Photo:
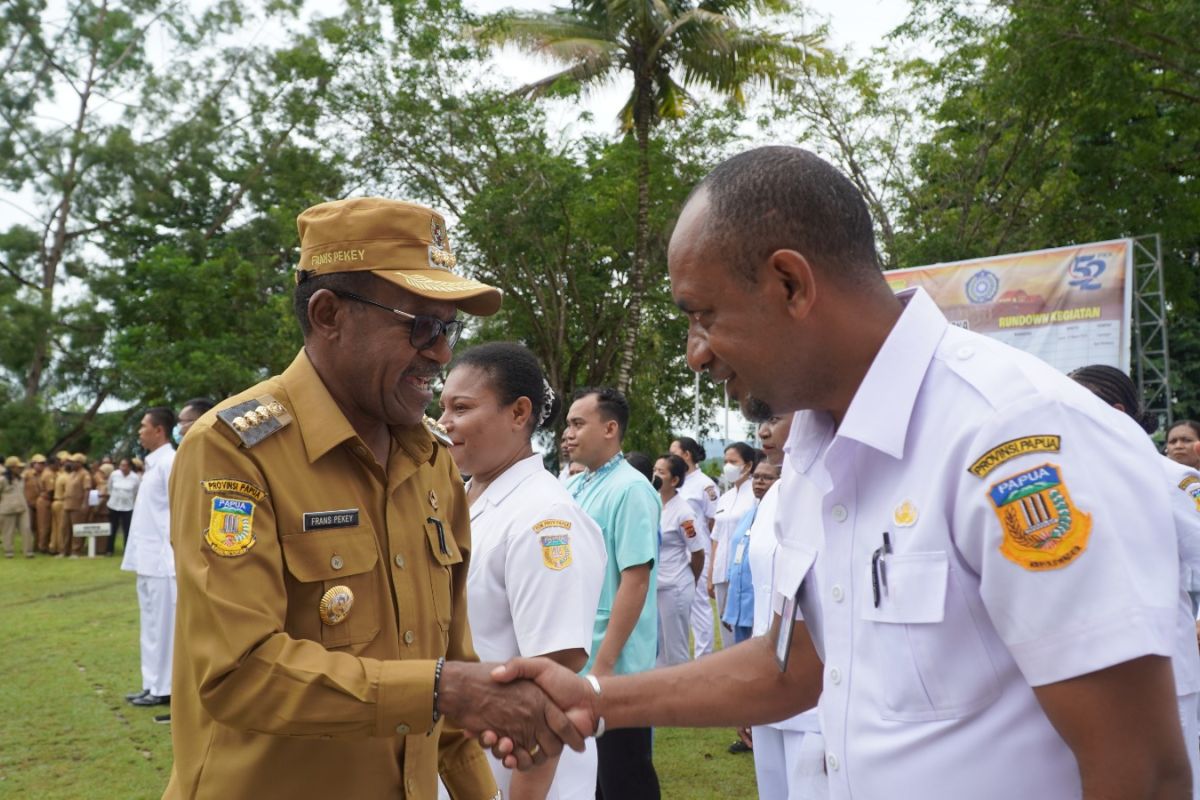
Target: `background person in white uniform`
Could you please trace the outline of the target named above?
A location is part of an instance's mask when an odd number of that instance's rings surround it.
[[[733,533],[740,521],[755,504],[755,500],[751,483],[751,474],[757,462],[757,454],[753,448],[741,441],[728,446],[724,452],[723,476],[729,488],[720,496],[715,507],[712,524],[710,556],[707,580],[716,603],[717,618],[721,619],[725,612],[729,587],[728,571],[730,550],[728,544]]]
[[[127,695],[127,700],[137,706],[167,705],[170,699],[176,593],[175,565],[170,540],[170,515],[168,501],[168,485],[175,454],[169,435],[175,424],[175,416],[171,408],[155,407],[147,410],[141,421],[138,433],[140,443],[148,452],[134,503],[121,570],[135,572],[140,615],[140,647],[142,691]]]
[[[480,345],[461,353],[447,377],[441,399],[443,413],[440,420],[451,440],[450,452],[460,470],[473,476],[467,487],[473,545],[467,581],[468,612],[474,647],[482,661],[503,661],[516,656],[543,655],[577,672],[587,661],[607,555],[599,527],[580,508],[563,485],[545,467],[529,441],[535,430],[551,424],[559,406],[534,356],[520,344],[499,342]],[[565,748],[558,759],[551,758],[529,772],[513,773],[489,755],[498,786],[509,800],[581,800],[595,797],[596,757],[593,743],[582,754]]]
[[[584,732],[604,726],[758,724],[799,713],[819,699],[831,799],[837,800],[1069,798],[1180,798],[1190,796],[1190,770],[1178,721],[1170,659],[1179,573],[1169,502],[1156,452],[1135,425],[1046,364],[995,341],[951,325],[922,290],[893,295],[878,268],[872,221],[862,196],[845,175],[806,150],[766,146],[729,158],[706,177],[680,214],[668,253],[672,295],[689,320],[688,362],[725,386],[751,420],[796,409],[779,494],[776,591],[803,607],[804,621],[789,624],[777,650],[789,657],[781,673],[770,637],[757,637],[698,661],[639,675],[604,677],[595,686],[545,660],[521,660],[494,671],[496,680],[533,677]],[[687,688],[709,686],[705,703],[696,703]]]
[[[669,452],[682,458],[688,466],[688,473],[680,492],[696,509],[705,520],[707,527],[711,532],[719,494],[715,482],[699,469],[699,464],[707,457],[703,447],[691,437],[678,437],[671,442]],[[713,588],[705,581],[698,582],[691,612],[691,625],[694,642],[694,656],[698,658],[711,653],[720,634],[714,626],[713,608],[709,600],[716,597]],[[704,574],[710,571],[707,552]]]
[[[1194,628],[1196,613],[1193,597],[1200,589],[1200,472],[1164,455],[1161,460],[1169,487],[1180,565],[1179,605],[1175,652],[1172,661],[1180,718],[1193,774],[1193,797],[1200,798],[1200,743],[1197,723],[1200,688],[1200,660]],[[1089,365],[1073,371],[1070,376],[1105,402],[1128,415],[1151,436],[1158,428],[1158,417],[1145,411],[1132,380],[1123,371],[1107,365]]]
[[[824,766],[824,746],[816,707],[787,719],[751,727],[757,787],[760,800],[824,800],[828,795]],[[775,530],[779,485],[775,479],[760,502],[750,534],[747,553],[754,590],[753,636],[763,636],[768,633],[771,623],[775,555],[778,547]],[[772,416],[758,426],[765,463],[781,467],[785,458],[783,449],[793,417],[791,412]]]
[[[657,592],[659,619],[659,647],[657,667],[684,663],[690,660],[689,625],[692,605],[697,584],[703,569],[708,540],[706,521],[678,491],[686,476],[687,464],[673,453],[658,457],[654,465],[652,482],[659,493],[663,506],[660,518],[660,537]]]

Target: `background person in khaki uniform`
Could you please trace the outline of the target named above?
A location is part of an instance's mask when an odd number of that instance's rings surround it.
[[[34,554],[34,539],[29,524],[29,516],[25,496],[25,482],[22,476],[25,466],[17,456],[9,456],[0,470],[0,540],[3,546],[5,557],[10,558],[14,556],[13,534],[20,534],[26,557],[32,558]]]
[[[38,481],[39,494],[37,500],[38,513],[37,518],[37,552],[50,554],[53,517],[52,508],[55,481],[59,468],[57,462],[47,459],[46,465],[39,476]]]
[[[88,509],[87,498],[90,482],[86,467],[86,457],[79,452],[70,457],[75,467],[69,473],[66,483],[66,489],[63,499],[63,545],[60,551],[64,556],[68,553],[75,559],[85,550],[85,538],[73,536],[73,526],[87,522]]]
[[[40,494],[40,476],[45,467],[45,456],[41,454],[35,454],[31,459],[29,464],[22,475],[24,482],[24,492],[29,518],[29,527],[35,538],[35,548],[36,550],[37,514],[37,501]]]
[[[438,772],[454,798],[484,799],[498,793],[484,754],[459,728],[506,727],[541,760],[560,751],[559,735],[581,750],[583,742],[565,717],[529,682],[502,693],[473,653],[464,598],[471,539],[463,484],[446,449],[421,422],[432,396],[430,381],[448,361],[461,326],[454,313],[492,314],[500,307],[499,291],[453,273],[455,262],[442,218],[422,207],[375,198],[321,204],[299,215],[302,248],[295,303],[306,345],[285,372],[220,403],[196,422],[183,440],[171,481],[171,530],[179,580],[172,718],[174,763],[166,797],[273,797],[436,798]]]
[[[50,553],[66,557],[69,553],[70,542],[69,533],[64,535],[65,519],[64,503],[68,487],[68,481],[72,473],[77,469],[77,464],[71,459],[71,454],[65,451],[60,451],[57,456],[61,468],[55,478],[52,507],[52,532]]]

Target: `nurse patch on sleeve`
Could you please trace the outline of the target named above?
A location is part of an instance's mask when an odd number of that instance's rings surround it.
[[[1091,516],[1081,511],[1073,504],[1059,466],[1047,463],[1010,476],[990,487],[989,498],[1001,526],[1002,538],[1000,550],[1006,558],[1031,571],[1042,571],[1061,568],[1073,562],[1086,549],[1091,530]]]
[[[216,554],[223,557],[232,557],[244,555],[256,542],[253,532],[253,517],[256,504],[250,500],[215,497],[212,499],[209,526],[206,533],[206,541]]]

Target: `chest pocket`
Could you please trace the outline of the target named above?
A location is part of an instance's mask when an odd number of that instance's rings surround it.
[[[288,583],[287,631],[294,636],[320,642],[327,647],[339,647],[372,641],[379,634],[381,614],[379,591],[379,576],[375,573],[379,554],[374,530],[369,526],[292,534],[281,539],[286,568],[294,580]],[[325,593],[337,586],[347,586],[353,593],[354,599],[348,615],[337,625],[326,624],[321,620],[320,605]]]
[[[453,591],[456,567],[464,561],[449,524],[442,520],[440,529],[435,523],[427,521],[424,525],[431,558],[429,569],[432,595],[437,621],[443,633],[448,632],[451,622],[453,606]]]
[[[862,592],[861,618],[872,626],[867,632],[874,663],[882,665],[879,675],[883,700],[881,714],[884,718],[901,721],[925,721],[961,718],[993,702],[999,693],[999,681],[956,574],[952,571],[946,551],[890,554],[884,558],[887,588],[881,589],[880,607],[874,607],[872,591]],[[865,586],[870,586],[872,577],[868,572]]]

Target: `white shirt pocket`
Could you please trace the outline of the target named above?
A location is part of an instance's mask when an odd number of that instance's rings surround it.
[[[870,680],[881,684],[873,687],[882,698],[880,713],[886,719],[901,721],[928,721],[961,718],[989,704],[999,695],[999,682],[975,621],[945,551],[890,554],[882,558],[878,576],[880,600],[875,607],[872,592],[861,593],[860,617],[870,628],[862,632],[867,652],[862,655]]]

